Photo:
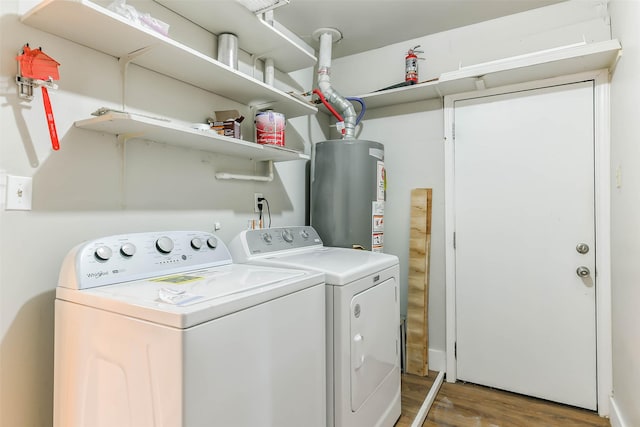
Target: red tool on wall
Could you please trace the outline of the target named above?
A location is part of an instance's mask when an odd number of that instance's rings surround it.
[[[18,76],[15,78],[19,86],[19,96],[28,99],[33,99],[33,87],[40,86],[42,89],[43,99],[47,122],[53,150],[59,150],[60,147],[51,104],[47,88],[57,89],[57,85],[53,84],[53,80],[59,80],[59,74],[58,69],[59,63],[44,53],[41,48],[35,49],[31,49],[27,43],[23,48],[21,54],[17,56],[18,64]]]

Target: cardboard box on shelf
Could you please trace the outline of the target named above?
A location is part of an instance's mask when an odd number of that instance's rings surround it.
[[[227,110],[223,111],[215,111],[213,117],[208,118],[208,122],[213,130],[222,135],[235,138],[242,139],[241,124],[244,118],[237,110]]]

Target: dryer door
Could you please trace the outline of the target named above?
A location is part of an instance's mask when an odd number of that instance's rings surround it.
[[[395,277],[393,277],[356,295],[351,300],[350,332],[351,342],[351,411],[357,411],[384,379],[399,364],[398,343],[399,335],[398,287]]]

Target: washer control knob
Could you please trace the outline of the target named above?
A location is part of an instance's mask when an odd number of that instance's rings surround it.
[[[201,239],[196,237],[191,240],[190,244],[193,249],[197,250],[201,249],[202,245],[203,244]]]
[[[301,230],[300,235],[304,240],[305,238],[305,240],[309,238],[309,234],[307,230],[306,229],[302,229],[304,230]]]
[[[262,236],[263,241],[267,243],[268,244],[272,242],[272,235],[269,233],[264,233]]]
[[[284,229],[282,233],[282,236],[285,241],[285,242],[289,243],[293,242],[294,237],[292,232],[288,229]]]
[[[112,249],[107,246],[100,246],[95,250],[94,254],[97,259],[101,261],[106,261],[111,258],[112,254]]]
[[[130,243],[125,243],[121,246],[120,251],[120,252],[123,256],[128,257],[130,257],[134,255],[136,251],[136,248],[134,244]]]
[[[159,252],[166,254],[170,253],[174,248],[174,243],[170,238],[166,236],[161,236],[156,242],[156,247]]]
[[[212,249],[214,249],[217,247],[218,243],[218,241],[216,237],[209,237],[207,240],[207,246]]]

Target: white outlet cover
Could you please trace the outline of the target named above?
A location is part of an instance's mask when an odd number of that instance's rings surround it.
[[[255,213],[259,213],[260,211],[258,208],[258,198],[262,198],[264,194],[260,193],[254,193],[254,211]]]
[[[32,177],[26,177],[7,175],[6,188],[6,197],[5,210],[32,210]]]

